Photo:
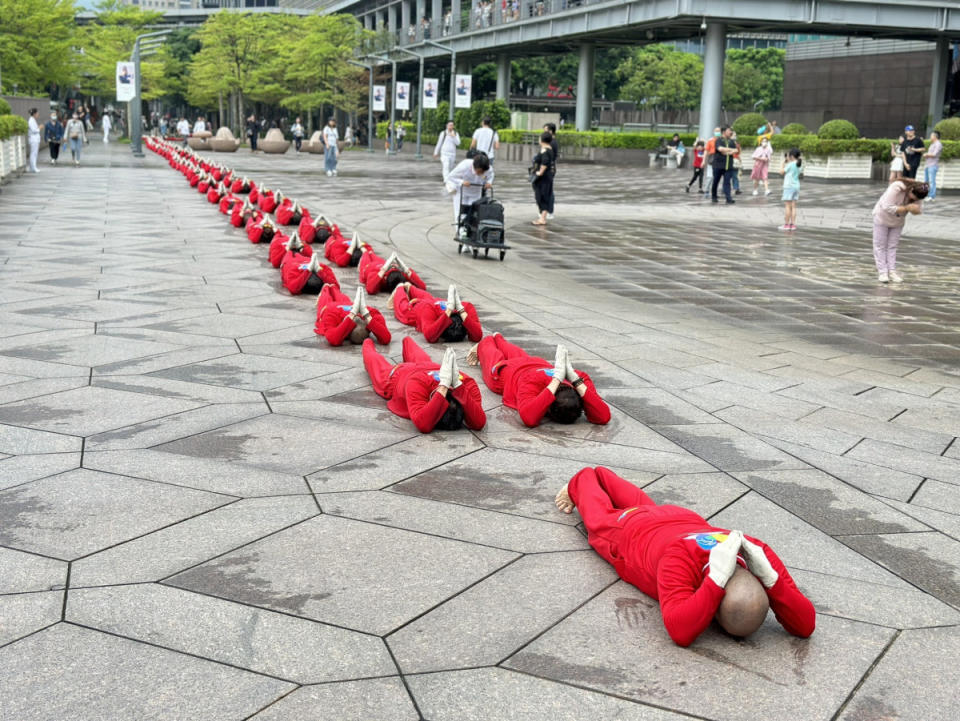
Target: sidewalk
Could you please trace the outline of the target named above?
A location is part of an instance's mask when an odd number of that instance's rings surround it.
[[[0,718],[24,719],[551,719],[934,719],[957,713],[955,657],[960,649],[960,395],[955,196],[938,200],[928,216],[910,219],[902,248],[904,285],[877,287],[870,254],[869,214],[880,188],[805,184],[796,235],[778,233],[779,203],[746,195],[735,207],[716,208],[681,190],[688,174],[561,165],[556,220],[544,231],[529,225],[535,212],[522,167],[498,164],[498,185],[507,209],[509,250],[505,262],[457,255],[437,162],[345,152],[337,179],[322,176],[322,156],[215,156],[406,259],[434,289],[455,281],[486,327],[547,358],[561,341],[613,408],[611,424],[526,427],[485,389],[486,429],[421,435],[372,392],[356,347],[331,348],[313,334],[314,299],[287,295],[265,256],[155,155],[133,160],[127,148],[94,139],[80,168],[45,166],[0,193],[0,638]],[[643,485],[656,501],[690,506],[719,526],[740,528],[772,545],[819,611],[815,635],[804,641],[787,636],[771,616],[757,635],[738,643],[711,629],[687,650],[669,642],[655,602],[621,581],[587,545],[577,518],[560,515],[551,502],[558,488],[584,465],[606,465]],[[409,331],[388,316],[394,358]],[[336,271],[347,293],[356,285],[354,272]]]

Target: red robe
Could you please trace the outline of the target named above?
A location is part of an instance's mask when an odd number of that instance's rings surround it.
[[[315,326],[315,334],[324,336],[330,345],[339,346],[344,342],[356,326],[356,322],[349,316],[353,301],[333,285],[325,285],[319,295],[317,305],[317,318]],[[380,344],[390,344],[391,337],[382,313],[376,309],[368,308],[371,318],[366,327]]]
[[[302,293],[306,284],[311,277],[312,273],[307,267],[311,260],[312,250],[306,245],[303,250],[308,251],[305,255],[294,251],[287,251],[284,255],[280,265],[282,284],[291,294],[296,295]],[[334,286],[339,287],[339,283],[332,270],[327,266],[321,264],[316,275],[324,283],[323,287]]]
[[[386,289],[385,279],[378,276],[379,271],[385,263],[385,259],[381,258],[373,251],[368,249],[363,254],[358,264],[359,280],[365,287],[367,294],[375,294]],[[422,290],[426,290],[426,285],[412,269],[407,273],[401,272],[404,281],[408,281]]]
[[[712,525],[693,511],[673,505],[657,505],[643,491],[605,467],[581,469],[569,482],[568,491],[584,522],[591,546],[616,569],[619,576],[659,602],[667,633],[679,645],[688,646],[710,625],[726,591],[709,578],[709,554],[712,547],[725,539],[729,531]],[[771,588],[765,589],[776,618],[789,633],[805,638],[815,630],[815,611],[813,605],[799,590],[778,556],[764,542],[749,536],[743,536],[762,549],[779,577]]]
[[[287,226],[300,223],[303,218],[309,218],[309,210],[305,207],[300,205],[300,211],[301,217],[294,220],[293,203],[289,198],[285,198],[281,204],[276,208],[275,215],[278,222],[282,225]]]
[[[257,202],[261,210],[266,213],[273,213],[278,204],[273,191],[267,191],[267,194],[260,194],[259,198]]]
[[[437,371],[440,367],[408,336],[403,341],[403,362],[394,366],[377,352],[373,343],[369,338],[363,342],[362,353],[365,367],[372,380],[374,390],[387,401],[387,408],[396,415],[411,419],[419,431],[425,433],[432,431],[446,411],[449,404],[445,397],[435,392],[439,384]],[[485,424],[486,418],[482,408],[480,391],[475,381],[461,372],[461,386],[446,391],[459,401],[464,410],[464,425],[473,430],[481,430]]]
[[[446,301],[436,298],[426,291],[413,287],[408,293],[398,289],[394,296],[394,313],[397,320],[406,325],[415,326],[418,331],[422,333],[428,342],[435,343],[439,341],[442,334],[451,324],[452,320],[446,313]],[[466,302],[462,304],[468,317],[463,321],[469,341],[476,342],[482,338],[482,328],[475,308],[472,303]]]
[[[538,426],[555,397],[548,387],[553,379],[553,365],[544,359],[530,356],[520,348],[508,342],[499,334],[482,338],[477,351],[485,383],[492,391],[503,394],[504,405],[518,410],[522,422],[529,427]],[[582,371],[576,371],[577,375],[584,380],[586,391],[582,397],[584,413],[589,422],[602,425],[608,423],[611,416],[609,408],[599,395],[589,375]],[[561,384],[569,384],[564,379]]]

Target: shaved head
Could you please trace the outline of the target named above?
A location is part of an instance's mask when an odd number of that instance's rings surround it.
[[[362,318],[357,321],[356,327],[349,333],[349,339],[352,344],[360,345],[370,334],[366,323]]]
[[[725,587],[725,595],[717,611],[716,619],[728,634],[739,637],[747,637],[757,630],[762,624],[769,609],[769,601],[762,585],[752,574],[739,565]]]

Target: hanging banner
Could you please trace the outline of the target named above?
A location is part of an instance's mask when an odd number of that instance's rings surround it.
[[[396,108],[399,110],[410,110],[410,82],[396,82]]]
[[[455,76],[455,84],[456,88],[455,97],[455,108],[469,108],[471,104],[471,93],[472,75],[458,75]]]
[[[436,109],[438,101],[437,97],[439,84],[438,79],[434,78],[424,78],[424,84],[423,97],[422,101],[424,109]]]
[[[129,102],[133,100],[136,94],[135,64],[132,62],[117,62],[116,73],[116,94],[118,102]]]
[[[386,110],[385,96],[386,94],[386,87],[381,85],[373,85],[373,110],[381,112]]]

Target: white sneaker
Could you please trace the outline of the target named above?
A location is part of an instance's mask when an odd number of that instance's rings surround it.
[[[888,283],[890,280],[889,276],[887,272],[880,272],[878,275],[878,282],[884,283]]]
[[[548,220],[552,220],[554,217],[555,216],[551,213],[548,213],[547,218]]]
[[[769,189],[765,191],[764,195],[767,196],[771,195],[772,191],[770,191]]]
[[[757,189],[754,189],[752,193],[753,196],[758,196],[759,192]]]
[[[326,174],[329,178],[330,177],[333,175],[332,171],[328,170],[327,169]]]
[[[335,168],[332,172],[333,176],[337,176],[337,171]]]
[[[903,282],[903,278],[898,272],[894,270],[890,270],[888,276],[889,274],[889,280],[894,283],[899,283]]]
[[[929,197],[924,201],[927,203],[933,203],[935,200],[935,198],[933,197]]]

